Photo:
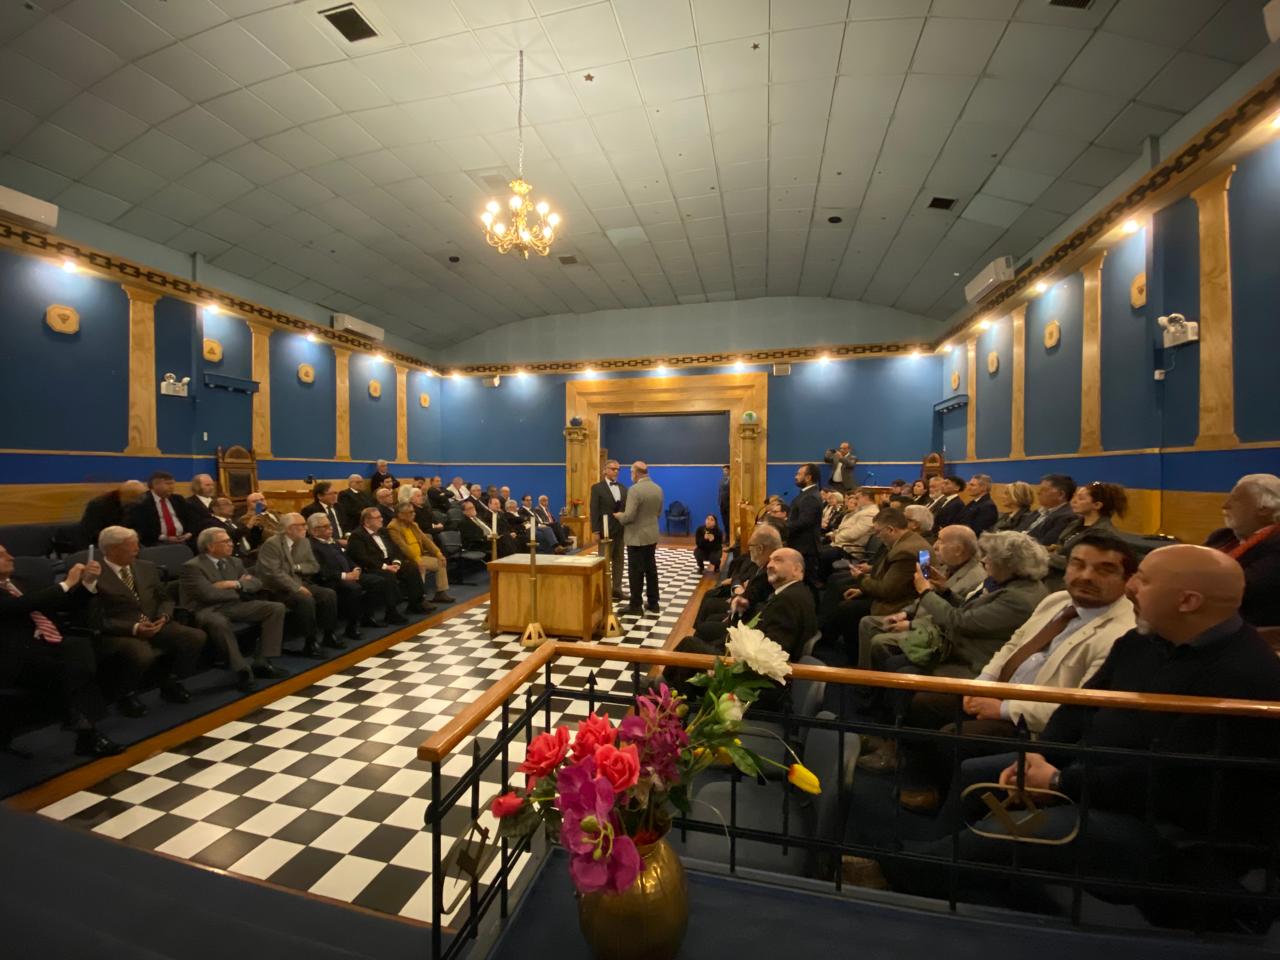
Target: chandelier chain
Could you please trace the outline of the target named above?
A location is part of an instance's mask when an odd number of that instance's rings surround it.
[[[523,131],[523,99],[524,77],[524,52],[520,49],[518,61],[518,177],[523,180],[523,162],[524,154]]]

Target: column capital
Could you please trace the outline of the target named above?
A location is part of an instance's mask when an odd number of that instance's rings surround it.
[[[120,284],[121,287],[131,303],[146,304],[155,304],[164,294],[147,288],[134,286],[127,284]]]
[[[1203,205],[1206,201],[1210,201],[1227,193],[1229,189],[1231,180],[1236,170],[1236,164],[1231,164],[1223,170],[1192,191],[1190,195],[1198,205]]]

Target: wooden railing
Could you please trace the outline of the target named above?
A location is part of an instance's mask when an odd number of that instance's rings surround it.
[[[1103,708],[1234,716],[1280,720],[1280,702],[1048,687],[794,664],[792,678],[838,684],[867,686],[913,692],[931,692],[1045,702]],[[681,652],[557,641],[543,644],[464,709],[452,721],[421,744],[418,749],[419,760],[440,762],[524,684],[534,679],[547,664],[564,657],[603,661],[618,661],[655,666],[674,666],[705,670],[713,666],[715,657]]]

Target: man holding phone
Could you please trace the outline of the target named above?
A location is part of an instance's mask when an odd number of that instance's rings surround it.
[[[246,496],[247,511],[240,520],[240,526],[245,532],[245,536],[251,551],[257,551],[265,540],[282,531],[280,517],[268,507],[265,496],[260,492],[256,491]]]

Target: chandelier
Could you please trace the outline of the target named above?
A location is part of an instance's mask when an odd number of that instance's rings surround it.
[[[560,217],[550,209],[550,205],[543,199],[535,205],[529,196],[533,188],[523,177],[524,146],[523,141],[523,50],[519,51],[518,139],[518,176],[508,183],[512,193],[507,202],[507,220],[501,219],[503,207],[495,198],[489,201],[481,218],[484,225],[486,242],[503,254],[516,249],[526,260],[531,251],[541,256],[548,255]]]

